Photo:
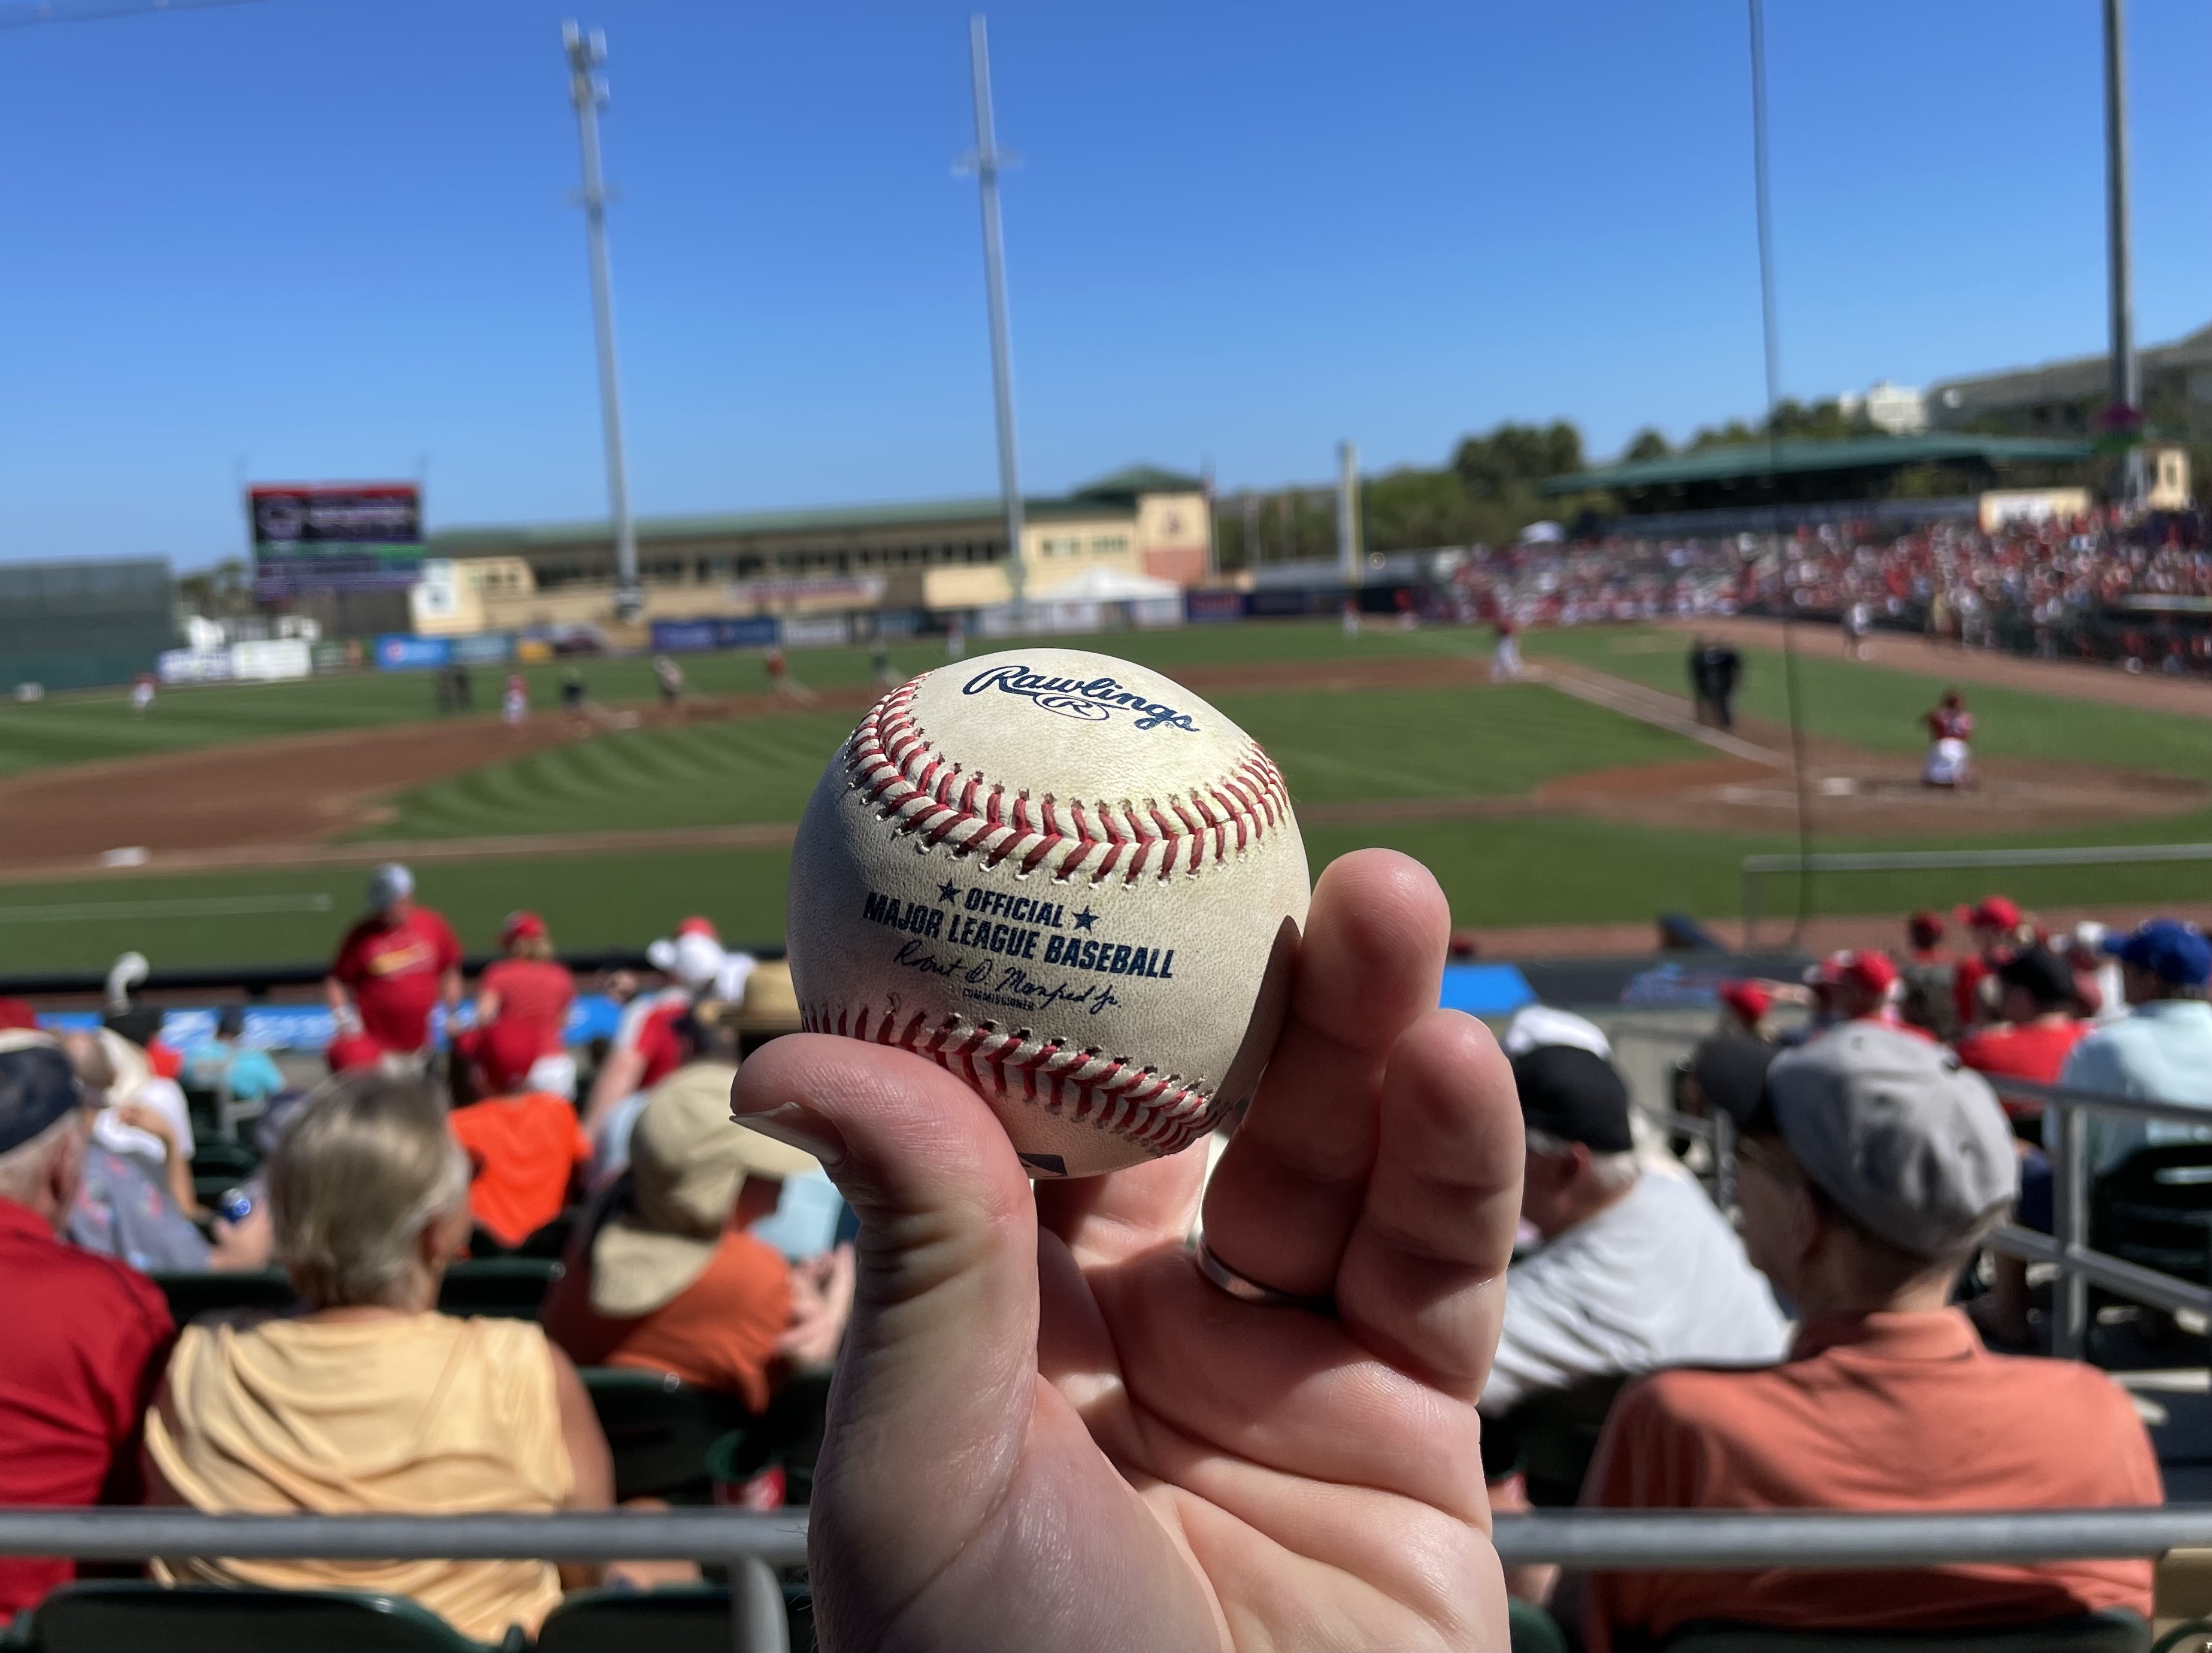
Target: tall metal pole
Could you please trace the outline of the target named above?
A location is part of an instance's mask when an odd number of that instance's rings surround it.
[[[562,24],[562,37],[571,74],[571,95],[578,119],[583,180],[580,200],[586,216],[610,505],[615,527],[617,573],[616,612],[624,621],[635,619],[642,610],[634,526],[630,512],[622,428],[610,266],[605,238],[606,191],[602,175],[598,112],[606,100],[608,88],[598,69],[605,62],[605,35],[596,29],[586,37],[573,20]]]
[[[2139,421],[2142,402],[2140,368],[2134,342],[2131,286],[2123,0],[2103,0],[2105,102],[2106,136],[2110,333],[2109,392],[2116,417],[2129,422],[2124,433],[2133,439],[2122,462],[2120,493],[2127,504],[2139,503],[2144,489]]]
[[[1790,940],[1793,947],[1801,942],[1811,915],[1813,876],[1810,867],[1813,833],[1794,621],[1795,600],[1790,586],[1791,558],[1784,545],[1780,517],[1781,438],[1777,416],[1780,398],[1778,319],[1771,233],[1765,49],[1762,0],[1748,0],[1752,81],[1755,210],[1760,280],[1764,355],[1770,459],[1769,489],[1773,501],[1772,539],[1782,566],[1780,586],[1785,690],[1791,735],[1796,823],[1800,856],[1797,912]]]
[[[1356,446],[1347,439],[1338,443],[1340,470],[1336,499],[1338,558],[1340,576],[1349,587],[1362,584],[1358,502],[1358,460]]]
[[[998,179],[1000,169],[1013,158],[1000,151],[995,143],[986,21],[979,13],[970,18],[971,69],[976,147],[971,162],[979,181],[985,258],[999,468],[1007,543],[1007,571],[1012,600],[1018,605],[1024,596],[1025,575],[1022,556],[1024,516],[1018,477]]]

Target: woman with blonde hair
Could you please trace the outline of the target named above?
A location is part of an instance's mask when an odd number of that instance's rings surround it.
[[[470,1236],[469,1163],[447,1131],[443,1098],[418,1081],[367,1071],[330,1079],[290,1123],[265,1167],[276,1255],[302,1300],[295,1311],[205,1317],[184,1331],[146,1423],[149,1498],[213,1512],[455,1514],[608,1508],[612,1492],[609,1450],[577,1370],[532,1322],[448,1316],[436,1311],[440,1280]],[[156,1564],[165,1580],[283,1588],[344,1588],[410,1596],[477,1641],[497,1642],[512,1624],[532,1631],[561,1595],[562,1579],[553,1565],[532,1561],[258,1561],[198,1559]]]

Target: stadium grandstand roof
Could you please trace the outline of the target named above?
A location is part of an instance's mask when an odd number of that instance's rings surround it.
[[[1540,494],[1561,495],[1600,489],[1630,490],[1670,489],[1747,482],[1763,477],[1834,472],[1885,471],[1925,464],[1996,465],[2018,463],[2071,463],[2094,457],[2091,444],[2039,438],[1991,436],[1949,432],[1933,432],[1909,436],[1878,436],[1833,441],[1789,441],[1716,446],[1647,460],[1635,461],[1551,477],[1538,484]]]
[[[634,527],[639,542],[688,541],[712,538],[998,521],[1003,504],[996,495],[927,501],[736,513],[638,518]],[[1145,465],[1112,473],[1062,495],[1025,497],[1024,516],[1037,521],[1091,517],[1132,509],[1139,495],[1198,492],[1201,480]],[[612,535],[612,525],[603,518],[565,522],[458,527],[428,535],[428,549],[434,556],[461,557],[492,550],[504,555],[531,548],[605,543]]]

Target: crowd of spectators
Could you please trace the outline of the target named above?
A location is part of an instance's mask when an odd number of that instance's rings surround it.
[[[982,1412],[1036,1403],[960,1376],[998,1338],[1036,1338],[1035,1296],[957,1285],[994,1248],[1028,1244],[948,1161],[940,1188],[888,1167],[869,1132],[958,1132],[921,1085],[839,1077],[837,1063],[901,1063],[897,1052],[751,1059],[797,1021],[787,970],[729,952],[702,920],[654,948],[665,987],[611,983],[626,1002],[617,1034],[583,1074],[562,1032],[576,990],[541,920],[515,914],[471,1000],[451,929],[387,866],[331,969],[329,1077],[295,1085],[228,1020],[179,1053],[127,1008],[96,1031],[51,1034],[0,1002],[1,1503],[176,1503],[213,1512],[544,1512],[614,1504],[610,1449],[579,1369],[651,1371],[764,1416],[792,1375],[836,1361],[856,1297],[852,1217],[823,1169],[825,1156],[886,1245],[854,1418],[902,1383],[963,1424],[892,1449],[877,1419],[823,1539],[836,1556],[840,1522],[883,1534],[897,1465],[918,1452],[954,1483],[1024,1462],[957,1438]],[[1432,1127],[1455,1108],[1517,1107],[1517,1164],[1419,1168],[1443,1183],[1403,1196],[1425,1225],[1420,1268],[1489,1255],[1490,1188],[1517,1198],[1520,1233],[1497,1309],[1469,1318],[1425,1310],[1380,1357],[1389,1373],[1474,1371],[1413,1410],[1450,1403],[1482,1419],[1475,1498],[1501,1511],[1568,1502],[1608,1509],[1980,1509],[2156,1504],[2163,1495],[2151,1443],[2124,1393],[2092,1366],[2042,1358],[2026,1272],[1984,1247],[2006,1218],[2050,1228],[2052,1146],[2040,1105],[2000,1092],[2015,1080],[2203,1103],[2208,1127],[2098,1121],[2088,1136],[2089,1171],[2110,1176],[2142,1148],[2212,1138],[2212,942],[2178,921],[2051,933],[2003,897],[1909,920],[1903,948],[1832,953],[1795,980],[1728,983],[1717,1029],[1682,1065],[1679,1105],[1732,1122],[1735,1175],[1708,1192],[1635,1106],[1603,1031],[1581,1017],[1537,1006],[1503,1030],[1503,1054],[1425,1026],[1443,947],[1442,918],[1379,927],[1355,967],[1330,960],[1340,932],[1397,899],[1316,894],[1310,970],[1339,985],[1301,988],[1284,1046],[1303,1053],[1272,1085],[1314,1106],[1371,1085],[1386,1116],[1370,1177],[1392,1155],[1391,1086],[1412,1085]],[[1592,1652],[1650,1644],[1693,1622],[1940,1631],[2151,1607],[2148,1564],[2109,1560],[1861,1573],[1513,1572],[1508,1587],[1575,1624]],[[536,1627],[568,1588],[693,1577],[676,1563],[594,1571],[522,1561],[252,1562],[199,1559],[155,1564],[167,1582],[370,1589],[411,1596],[479,1641]],[[1252,1172],[1270,1146],[1221,1152],[1197,1289],[1243,1280],[1239,1358],[1286,1358],[1316,1309],[1376,1337],[1348,1251],[1294,1297],[1236,1272],[1314,1173]],[[458,1258],[558,1253],[562,1265],[536,1320],[441,1313],[440,1285]],[[214,1088],[246,1110],[266,1158],[216,1211],[195,1198],[193,1094]],[[149,1273],[275,1266],[295,1304],[174,1322]],[[1186,1363],[1229,1299],[1179,1297],[1176,1285],[1141,1318]],[[1360,1486],[1361,1401],[1314,1399],[1337,1479]],[[29,1606],[71,1572],[63,1561],[0,1561],[0,1610]],[[1103,1294],[1060,1358],[1103,1336],[1138,1363],[1123,1287]],[[1037,1254],[1061,1316],[1099,1240]],[[1014,1546],[991,1552],[1010,1601],[1048,1586]],[[1496,1347],[1417,1353],[1413,1342],[1488,1324]],[[1039,1195],[1039,1212],[1064,1225],[1086,1207]],[[905,1341],[929,1348],[927,1372],[901,1374]],[[912,1254],[931,1285],[898,1286]],[[842,1608],[866,1623],[865,1582]]]
[[[0,1358],[0,1504],[183,1503],[207,1511],[365,1513],[542,1512],[611,1504],[610,1450],[577,1368],[605,1366],[657,1372],[759,1418],[792,1376],[834,1360],[852,1300],[854,1269],[836,1193],[813,1158],[729,1121],[729,1095],[741,1047],[796,1029],[787,970],[725,951],[702,920],[678,938],[688,958],[717,958],[647,995],[628,977],[607,985],[647,1006],[599,1068],[646,1039],[672,1061],[636,1066],[599,1151],[578,1116],[579,1066],[563,1033],[576,986],[534,915],[511,916],[465,1018],[461,957],[449,925],[416,901],[406,869],[388,865],[371,877],[368,911],[340,943],[326,991],[336,1029],[319,1079],[240,1042],[242,1018],[226,1012],[210,1036],[173,1052],[159,1038],[160,1013],[125,1008],[93,1030],[42,1031],[28,1006],[0,1000],[0,1316],[15,1331]],[[173,1582],[356,1589],[411,1596],[481,1642],[534,1627],[568,1587],[696,1576],[686,1563],[586,1570],[519,1562],[266,1563],[199,1559],[157,1564],[155,1577]],[[535,1320],[440,1312],[440,1285],[457,1259],[539,1255],[554,1285]],[[198,1141],[187,1088],[248,1121],[264,1156],[213,1211],[200,1206],[191,1170]],[[292,1309],[223,1311],[176,1326],[156,1278],[274,1268],[289,1282]],[[68,1561],[0,1561],[0,1614],[30,1606],[72,1571]]]
[[[1915,632],[1966,646],[2061,658],[2113,659],[2134,670],[2212,672],[2212,630],[2177,625],[2170,616],[2212,596],[2212,552],[2197,516],[2156,515],[2132,520],[2103,512],[2087,519],[2008,522],[1987,532],[1971,523],[1934,521],[1908,527],[1863,520],[1802,526],[1784,533],[1638,538],[1625,532],[1601,538],[1477,549],[1453,568],[1446,597],[1462,619],[1492,619],[1503,612],[1522,626],[1785,611],[1842,621],[1855,636],[1874,627]]]

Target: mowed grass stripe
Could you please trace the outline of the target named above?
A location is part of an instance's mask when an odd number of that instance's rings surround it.
[[[1298,802],[1339,805],[1424,798],[1517,796],[1570,773],[1705,756],[1697,744],[1534,684],[1501,688],[1238,693],[1220,697],[1220,709],[1258,738],[1283,769]],[[397,817],[374,836],[414,838],[643,829],[797,819],[817,778],[849,727],[845,714],[792,714],[785,716],[606,733],[422,787],[399,799]]]
[[[2154,774],[2212,781],[2212,721],[2164,712],[2136,709],[1966,682],[1959,685],[1977,720],[1975,751],[1984,757],[2095,763]],[[1804,718],[1808,732],[1884,752],[1918,752],[1927,739],[1919,719],[1934,703],[1943,685],[1923,673],[1841,660],[1833,629],[1807,627],[1797,651]],[[1686,698],[1688,635],[1644,628],[1536,631],[1528,640],[1532,656],[1555,655]],[[1749,716],[1786,723],[1789,714],[1784,658],[1778,651],[1741,647],[1746,666],[1738,708]]]

